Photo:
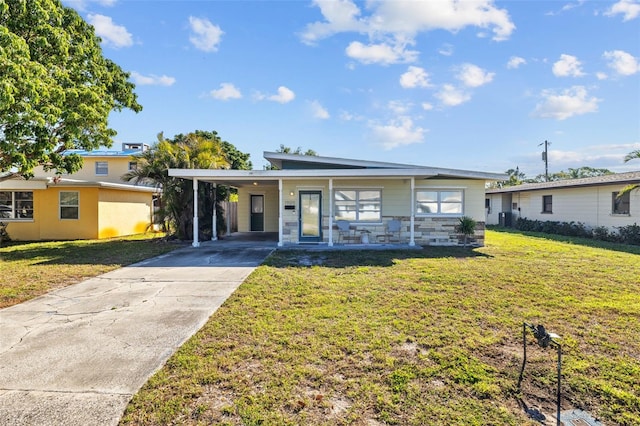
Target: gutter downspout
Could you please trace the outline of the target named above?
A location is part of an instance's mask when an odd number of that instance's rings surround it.
[[[198,179],[194,178],[193,183],[193,210],[194,214],[193,219],[193,240],[192,247],[200,247],[198,231],[199,230],[198,221]]]

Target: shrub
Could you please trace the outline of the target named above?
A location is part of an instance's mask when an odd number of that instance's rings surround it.
[[[591,229],[581,222],[566,222],[548,221],[532,220],[525,218],[518,218],[515,223],[515,228],[522,231],[537,232],[561,235],[575,237],[591,238],[606,241],[634,245],[640,245],[640,225],[635,224],[620,227],[616,227],[617,232],[611,231],[606,227],[602,226]]]

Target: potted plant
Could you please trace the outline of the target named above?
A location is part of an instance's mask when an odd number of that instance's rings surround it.
[[[467,216],[459,217],[459,222],[456,228],[456,232],[462,233],[464,240],[464,244],[463,242],[464,247],[467,247],[468,236],[475,234],[476,222],[473,218]]]

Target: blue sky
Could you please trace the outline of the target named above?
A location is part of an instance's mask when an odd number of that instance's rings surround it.
[[[161,131],[168,137],[198,129],[217,131],[221,137],[250,155],[255,169],[264,166],[262,151],[274,151],[281,145],[315,150],[319,155],[497,172],[518,166],[529,178],[545,172],[539,143],[549,140],[549,172],[585,166],[621,171],[640,170],[639,160],[623,164],[623,155],[640,147],[640,1],[511,1],[397,0],[357,2],[349,0],[323,1],[180,1],[88,0],[66,2],[92,24],[103,41],[103,53],[130,73],[144,111],[113,113],[109,121],[117,133],[115,148],[122,142],[154,142]]]

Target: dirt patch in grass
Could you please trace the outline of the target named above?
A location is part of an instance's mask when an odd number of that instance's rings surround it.
[[[607,424],[640,425],[640,259],[638,254],[534,237],[488,231],[484,249],[430,248],[420,251],[322,252],[322,263],[308,265],[305,257],[317,254],[300,251],[278,251],[253,273],[193,338],[186,343],[130,402],[122,424],[333,425],[425,425],[538,425],[525,414],[519,399],[550,414],[555,413],[556,351],[540,349],[531,342],[521,393],[516,388],[522,360],[522,322],[541,323],[563,338],[563,408],[584,408]]]

